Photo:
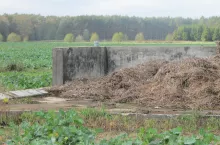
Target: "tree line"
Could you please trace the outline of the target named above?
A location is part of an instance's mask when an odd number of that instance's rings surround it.
[[[202,17],[198,19],[175,17],[177,18],[165,17],[154,17],[148,18],[121,16],[93,16],[95,15],[87,16],[76,16],[72,17],[68,16],[63,17],[51,16],[46,16],[27,14],[4,14],[0,16],[0,41],[30,41],[53,40],[65,40],[67,34],[73,35],[72,40],[77,41],[90,41],[98,39],[101,40],[114,41],[121,42],[119,41],[135,40],[139,41],[146,40],[179,40],[206,41],[219,40],[220,32],[220,17],[212,17],[206,18]]]
[[[209,27],[205,25],[192,25],[188,26],[181,26],[176,29],[172,34],[168,34],[166,38],[166,40],[177,40],[194,41],[213,41],[220,40],[220,27],[213,27],[211,26]]]

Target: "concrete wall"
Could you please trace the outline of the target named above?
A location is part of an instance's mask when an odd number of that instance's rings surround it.
[[[108,53],[108,72],[112,72],[121,68],[134,66],[141,63],[152,60],[162,59],[172,61],[188,58],[197,57],[202,58],[210,56],[216,54],[216,47],[112,47],[114,48],[109,48],[107,49]]]
[[[112,72],[121,68],[130,67],[147,61],[159,59],[163,59],[167,60],[174,61],[186,58],[197,57],[204,58],[216,54],[216,47],[107,47],[109,48],[103,47],[74,47],[76,48],[70,47],[72,48],[57,48],[53,49],[53,85],[60,85],[68,81],[73,80],[77,78],[95,78],[106,75]]]

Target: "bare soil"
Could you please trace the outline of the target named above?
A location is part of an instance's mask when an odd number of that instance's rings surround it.
[[[117,103],[134,103],[145,108],[161,108],[192,109],[211,110],[220,109],[220,55],[207,58],[191,58],[178,61],[174,61],[170,62],[162,60],[151,61],[134,67],[122,69],[102,78],[96,79],[86,79],[86,78],[69,82],[62,86],[55,87],[48,89],[51,94],[63,98],[70,98],[76,100],[87,99],[91,99],[95,101],[99,101]]]

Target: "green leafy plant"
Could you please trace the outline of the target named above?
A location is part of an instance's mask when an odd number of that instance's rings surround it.
[[[12,123],[10,126],[11,126],[12,132],[13,130],[12,137],[7,142],[8,145],[15,145],[20,144],[25,145],[34,144],[32,145],[41,144],[55,144],[59,145],[80,144],[88,144],[94,140],[94,132],[83,126],[83,121],[74,110],[70,110],[66,112],[62,110],[61,110],[57,113],[53,111],[46,112],[40,111],[42,112],[36,112],[35,115],[37,117],[41,120],[40,121],[33,123],[26,121],[23,122],[18,126]]]
[[[205,132],[202,128],[200,131],[199,135],[185,136],[182,135],[182,128],[179,127],[159,134],[155,129],[150,129],[146,130],[143,128],[140,129],[138,135],[139,139],[143,141],[144,144],[155,145],[171,145],[175,144],[180,145],[204,145],[213,144],[219,143],[220,139],[220,138],[211,133]]]

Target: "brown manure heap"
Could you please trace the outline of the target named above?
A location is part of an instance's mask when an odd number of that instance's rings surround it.
[[[59,97],[79,99],[91,99],[101,101],[108,101],[124,103],[132,102],[140,104],[141,106],[152,107],[170,108],[193,109],[220,109],[220,54],[209,58],[191,58],[178,61],[173,61],[169,62],[162,60],[150,61],[134,67],[122,69],[99,79],[81,79],[70,82],[58,87],[54,87],[49,90],[50,92],[59,96]]]

